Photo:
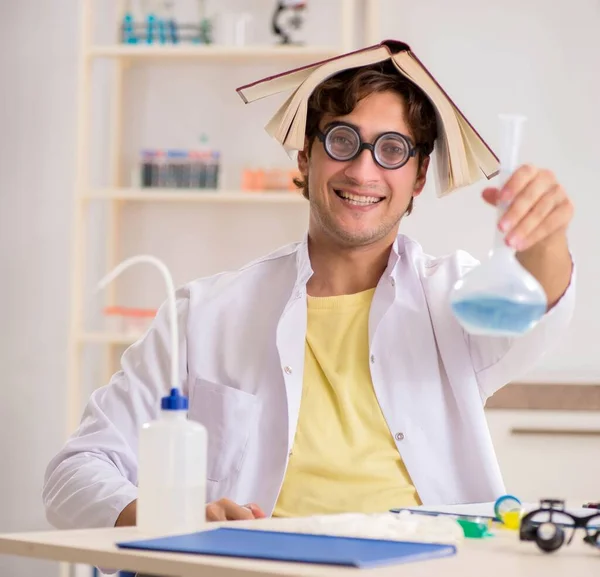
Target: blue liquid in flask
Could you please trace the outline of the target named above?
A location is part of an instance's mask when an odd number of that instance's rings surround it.
[[[546,312],[546,303],[522,303],[512,300],[494,296],[478,296],[474,295],[452,303],[452,308],[455,315],[470,332],[479,333],[505,335],[516,335],[524,333],[533,327]]]
[[[497,226],[493,246],[487,261],[476,267],[455,283],[450,294],[450,301],[453,314],[466,331],[473,334],[514,337],[524,334],[536,325],[544,315],[547,309],[547,296],[541,284],[517,259],[515,249],[507,245],[503,231]],[[498,187],[500,190],[518,167],[518,154],[522,133],[522,127],[525,117],[518,115],[500,115],[500,166]],[[498,221],[509,208],[510,204],[501,200],[497,203]]]

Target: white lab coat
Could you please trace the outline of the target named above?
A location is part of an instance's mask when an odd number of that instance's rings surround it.
[[[485,400],[500,387],[531,369],[545,352],[561,338],[574,309],[574,279],[560,301],[529,334],[518,339],[467,336],[451,314],[446,294],[460,276],[478,263],[464,251],[440,258],[427,257],[417,243],[400,234],[391,252],[388,266],[377,286],[370,311],[369,338],[372,381],[380,406],[403,460],[424,504],[491,501],[505,490],[483,410]],[[225,496],[241,504],[256,502],[270,515],[277,500],[295,434],[302,389],[307,311],[305,286],[312,273],[306,240],[279,250],[240,269],[191,282],[177,292],[181,386],[190,399],[189,417],[206,425],[209,441],[207,498],[212,501]],[[121,510],[136,497],[138,432],[143,423],[156,418],[160,397],[168,391],[170,359],[167,308],[162,306],[150,330],[123,354],[121,370],[89,399],[80,426],[47,468],[43,497],[49,521],[58,528],[112,526]]]

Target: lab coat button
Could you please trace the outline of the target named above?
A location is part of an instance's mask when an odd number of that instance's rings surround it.
[[[371,355],[370,360],[371,363],[373,364],[375,361],[375,356],[373,355]]]
[[[395,439],[398,441],[402,441],[405,437],[404,433],[400,432],[397,432],[395,435]]]
[[[292,368],[289,366],[285,366],[284,368],[284,372],[289,375],[290,374],[292,373]]]
[[[395,279],[392,277],[390,277],[390,282],[392,287],[396,286],[395,285]]]

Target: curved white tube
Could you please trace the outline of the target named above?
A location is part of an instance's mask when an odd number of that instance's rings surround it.
[[[171,356],[171,389],[175,388],[179,391],[179,382],[178,365],[179,361],[178,342],[178,333],[177,316],[174,283],[170,272],[167,266],[159,259],[151,255],[139,255],[127,259],[123,261],[118,265],[99,282],[97,286],[97,290],[102,290],[128,268],[134,264],[145,263],[154,265],[161,273],[165,282],[167,290],[168,310],[170,324]]]

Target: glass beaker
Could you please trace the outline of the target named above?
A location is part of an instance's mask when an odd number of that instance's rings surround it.
[[[506,245],[503,233],[497,230],[494,243],[489,255],[489,259],[476,267],[455,283],[450,295],[451,308],[456,318],[468,333],[498,336],[517,336],[525,333],[535,326],[547,310],[547,297],[541,285],[517,260],[514,249]],[[500,178],[499,187],[500,189],[517,167],[523,125],[525,117],[517,115],[500,115],[501,144],[500,149]],[[503,216],[508,206],[500,203],[497,208],[499,219]]]

